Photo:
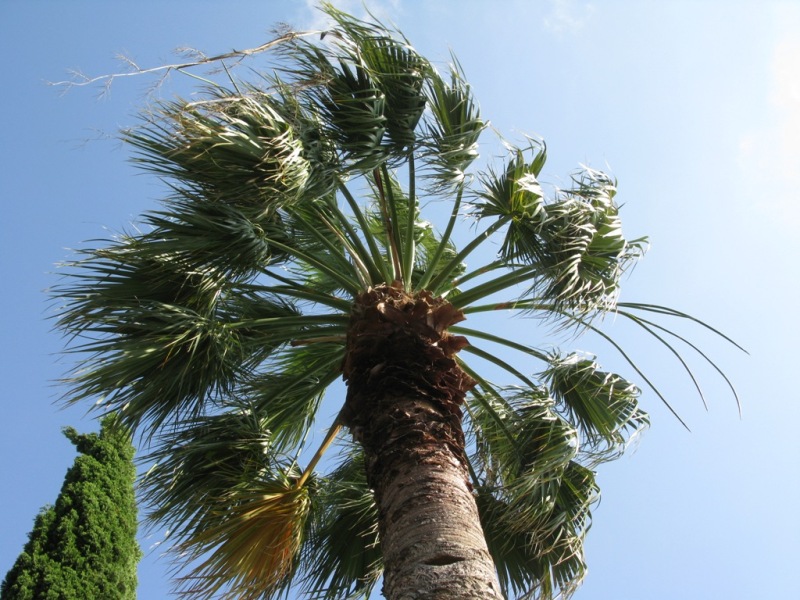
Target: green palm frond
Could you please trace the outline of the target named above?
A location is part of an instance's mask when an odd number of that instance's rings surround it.
[[[450,81],[448,82],[436,72],[431,73],[427,83],[426,92],[432,118],[426,122],[426,134],[423,138],[428,145],[423,151],[423,155],[431,170],[430,176],[434,183],[433,190],[447,190],[456,185],[465,183],[466,170],[478,157],[478,139],[488,124],[481,119],[479,108],[473,97],[469,84],[465,81],[461,67],[454,56],[450,70]]]
[[[613,451],[624,446],[627,437],[636,433],[649,424],[649,417],[639,408],[640,389],[617,374],[602,371],[594,359],[574,354],[563,357],[553,356],[550,367],[542,374],[559,406],[580,430],[591,446],[599,449],[605,444]]]
[[[736,389],[730,379],[717,364],[704,352],[688,339],[663,325],[659,324],[635,314],[634,311],[676,318],[688,321],[705,329],[729,343],[743,352],[748,353],[745,349],[728,336],[701,320],[678,310],[658,305],[626,302],[618,304],[618,314],[634,322],[651,335],[655,337],[675,355],[697,387],[698,393],[705,404],[704,396],[692,371],[675,348],[654,332],[658,331],[685,344],[693,350],[720,375],[725,382],[737,403],[741,416],[741,402]]]
[[[416,240],[416,265],[413,275],[412,284],[415,289],[424,289],[424,280],[425,276],[436,277],[441,273],[447,264],[455,258],[457,254],[456,246],[449,239],[445,239],[437,233],[432,223],[419,219],[415,224]],[[456,280],[465,272],[467,267],[464,263],[458,263],[449,273]],[[455,290],[451,290],[451,297],[456,294]]]
[[[337,341],[323,341],[286,348],[264,371],[249,378],[239,391],[258,414],[263,415],[272,434],[273,444],[277,451],[288,453],[303,440],[315,416],[327,388],[341,376],[341,366],[344,355],[344,338]]]
[[[313,105],[304,104],[295,92],[294,88],[275,75],[262,76],[268,92],[257,85],[244,82],[237,82],[245,94],[259,102],[264,102],[287,123],[291,125],[295,137],[302,145],[303,158],[309,163],[308,177],[302,191],[307,198],[325,197],[335,190],[341,178],[341,164],[338,159],[338,153],[334,140],[325,135],[325,121]]]
[[[385,148],[381,145],[386,130],[385,97],[362,64],[352,63],[347,53],[339,54],[334,50],[326,50],[299,39],[287,52],[299,67],[293,71],[294,80],[287,84],[300,87],[305,100],[319,116],[325,128],[324,135],[333,140],[342,158],[355,170],[370,170],[378,166],[385,157]]]
[[[644,238],[629,241],[623,236],[617,207],[613,199],[616,194],[616,183],[603,173],[587,168],[573,177],[574,188],[557,192],[556,199],[548,201],[537,179],[547,157],[543,144],[532,142],[526,150],[514,149],[504,172],[500,175],[490,170],[482,175],[483,191],[478,193],[475,208],[480,218],[495,218],[508,225],[500,255],[508,262],[519,262],[532,268],[533,285],[524,296],[535,295],[558,303],[563,309],[586,315],[594,312],[611,310],[616,300],[621,276],[644,252],[646,242]],[[532,155],[531,161],[526,161],[526,152]]]
[[[549,510],[543,511],[537,495],[530,497],[525,494],[525,486],[506,488],[499,490],[479,489],[477,499],[482,523],[490,551],[497,566],[498,574],[504,593],[509,597],[512,593],[538,598],[568,597],[580,584],[586,572],[583,551],[583,541],[591,521],[590,507],[597,501],[598,491],[592,471],[575,462],[570,462],[550,488],[553,494],[545,505]]]
[[[119,411],[122,419],[131,425],[144,424],[154,429],[169,418],[200,414],[209,398],[227,392],[249,365],[264,358],[272,349],[267,345],[250,345],[245,333],[231,327],[235,307],[229,301],[223,280],[212,269],[196,270],[167,255],[159,257],[152,245],[128,238],[106,249],[86,252],[86,258],[71,265],[77,283],[60,288],[63,306],[58,325],[68,334],[87,340],[75,349],[88,355],[72,380],[71,402],[88,397],[100,397],[105,408]],[[282,303],[270,304],[265,298],[259,310],[279,317],[295,314],[291,307]]]
[[[423,88],[430,65],[403,39],[398,39],[389,34],[386,27],[379,23],[369,25],[335,8],[330,4],[324,4],[324,10],[334,20],[335,26],[333,34],[337,41],[341,41],[339,48],[351,63],[362,65],[385,98],[385,108],[387,141],[397,152],[413,145],[416,137],[415,131],[426,104]]]
[[[616,193],[616,185],[605,173],[586,169],[574,178],[575,187],[564,192],[561,199],[546,206],[546,216],[539,233],[530,246],[520,245],[520,253],[541,265],[549,281],[544,293],[571,308],[583,312],[594,310],[599,307],[612,306],[616,299],[620,277],[644,252],[646,239],[627,241],[623,235],[617,207],[613,200]]]
[[[361,452],[352,451],[335,470],[318,480],[319,490],[314,497],[314,506],[309,520],[310,530],[303,547],[300,563],[303,574],[303,587],[310,598],[357,598],[368,597],[383,570],[377,531],[378,515],[373,495],[367,484]]]
[[[143,224],[148,228],[141,238],[158,244],[158,253],[201,267],[209,267],[229,274],[233,277],[246,280],[263,271],[265,265],[281,263],[287,259],[287,253],[273,247],[269,240],[288,243],[284,220],[279,213],[260,214],[221,202],[207,202],[205,197],[183,188],[168,202],[165,210],[148,213],[143,217]]]
[[[552,512],[542,521],[533,539],[537,554],[543,558],[539,583],[545,597],[553,597],[554,590],[558,589],[562,596],[568,596],[577,589],[586,573],[583,551],[583,540],[591,524],[591,507],[599,498],[599,489],[595,481],[594,472],[572,460],[565,470],[561,480]]]
[[[639,392],[618,376],[598,371],[596,364],[569,357],[553,363],[558,375],[544,374],[557,392],[552,399],[547,388],[498,388],[481,379],[469,402],[470,425],[475,439],[475,452],[470,458],[477,477],[478,503],[485,532],[504,592],[539,598],[553,598],[559,593],[567,597],[578,585],[584,576],[583,539],[590,524],[590,510],[599,493],[591,466],[619,455],[631,435],[647,424],[647,418],[635,402]]]
[[[549,480],[552,474],[562,471],[566,463],[577,455],[579,442],[576,431],[554,411],[554,402],[544,388],[506,388],[487,390],[488,394],[474,395],[469,405],[469,413],[476,438],[476,455],[473,464],[482,465],[486,485],[504,485],[512,483],[527,473],[533,473],[543,481]]]
[[[392,265],[393,279],[408,276],[406,263],[413,263],[416,259],[416,245],[421,235],[421,224],[419,218],[419,207],[416,201],[410,197],[402,187],[395,174],[386,169],[385,172],[374,173],[369,178],[371,201],[364,213],[367,229],[365,233],[371,236],[382,250],[382,259]],[[411,229],[410,237],[407,230],[401,233],[403,227],[408,228],[410,223]]]
[[[255,207],[262,212],[275,209],[300,197],[309,178],[310,165],[304,156],[304,148],[293,127],[274,110],[268,97],[241,96],[227,89],[211,88],[206,99],[194,102],[178,101],[161,105],[156,114],[141,127],[127,131],[126,140],[140,151],[136,159],[144,168],[191,186],[209,198],[247,208]]]
[[[384,260],[389,261],[394,247],[398,248],[399,254],[403,257],[410,253],[413,266],[410,276],[410,287],[417,290],[425,275],[429,278],[438,275],[447,263],[456,257],[456,247],[450,240],[444,240],[435,230],[433,224],[421,218],[419,203],[410,198],[394,174],[389,173],[389,177],[383,177],[381,181],[389,183],[383,190],[392,190],[384,196],[391,199],[392,209],[385,209],[381,206],[382,200],[380,189],[371,177],[371,203],[365,212],[367,231],[381,248]],[[399,228],[387,227],[387,212],[392,214],[388,221],[411,226],[411,245],[406,237],[399,233]],[[465,271],[465,265],[459,264],[451,272],[452,276],[457,277]],[[400,244],[392,244],[393,235],[402,239]]]
[[[544,511],[538,495],[527,496],[527,486],[504,488],[480,487],[476,497],[482,525],[490,552],[495,562],[500,583],[505,597],[534,598],[541,600],[570,597],[580,585],[586,574],[583,545],[585,536],[591,524],[591,508],[599,498],[599,491],[592,471],[572,460],[552,481]]]
[[[159,436],[157,440],[157,448],[143,458],[143,462],[153,463],[141,480],[142,499],[149,508],[148,518],[153,522],[163,524],[170,531],[203,529],[208,520],[234,489],[249,485],[252,480],[260,478],[271,467],[270,434],[264,419],[251,410],[233,407],[226,412],[194,418]]]
[[[546,161],[546,148],[543,144],[531,139],[527,149],[514,148],[503,172],[498,174],[491,168],[479,176],[484,189],[478,192],[475,205],[479,218],[503,218],[515,224],[525,222],[535,226],[541,223],[544,216],[544,193],[537,179]],[[500,253],[507,259],[514,257],[522,253],[520,245],[524,241],[520,230],[512,227],[507,235]],[[532,155],[530,162],[525,160],[525,151]]]

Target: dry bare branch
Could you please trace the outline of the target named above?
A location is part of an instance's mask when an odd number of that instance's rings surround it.
[[[124,77],[137,76],[155,73],[161,73],[159,84],[172,72],[185,70],[200,66],[214,64],[233,59],[238,63],[248,57],[265,52],[278,45],[289,42],[299,37],[322,34],[320,31],[297,32],[293,31],[286,31],[275,38],[257,47],[241,50],[233,50],[218,55],[208,56],[195,49],[181,48],[177,51],[182,55],[195,57],[193,59],[182,62],[161,65],[148,68],[142,68],[129,57],[118,54],[117,58],[127,64],[132,69],[127,72],[112,73],[91,77],[77,70],[69,70],[72,78],[68,80],[52,82],[48,85],[62,86],[67,90],[73,87],[85,87],[98,83],[102,83],[106,92],[114,80]]]

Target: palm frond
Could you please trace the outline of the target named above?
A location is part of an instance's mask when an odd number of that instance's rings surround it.
[[[430,170],[429,176],[433,182],[433,191],[443,191],[452,190],[454,186],[465,183],[467,168],[479,157],[477,140],[488,125],[481,119],[479,108],[472,94],[471,88],[464,78],[462,69],[456,58],[452,57],[449,82],[433,70],[427,80],[426,92],[432,118],[426,121],[426,134],[424,138],[426,146],[423,150],[423,157]]]
[[[247,280],[262,272],[267,265],[279,264],[287,259],[287,254],[273,247],[269,240],[273,239],[288,244],[287,233],[284,220],[278,212],[267,213],[244,209],[226,203],[211,201],[191,190],[176,190],[175,197],[166,202],[166,209],[147,213],[142,218],[146,233],[141,235],[142,240],[157,244],[157,252],[165,256],[171,256],[200,268],[207,267],[220,270],[238,279]]]
[[[490,170],[481,177],[484,189],[478,193],[475,209],[480,218],[494,217],[508,226],[500,254],[508,262],[521,262],[534,268],[536,277],[531,288],[523,297],[533,293],[556,302],[564,309],[585,315],[613,309],[621,276],[643,253],[647,241],[643,238],[629,241],[623,236],[617,207],[613,200],[616,193],[616,183],[602,172],[586,168],[573,177],[574,188],[559,192],[555,200],[547,201],[537,178],[546,158],[544,145],[531,141],[527,149],[512,148],[512,154],[504,171],[500,175]],[[529,162],[526,153],[533,155]]]
[[[239,406],[218,414],[198,417],[180,423],[173,429],[157,437],[157,448],[143,457],[142,462],[152,464],[140,481],[143,502],[149,507],[148,520],[164,524],[169,531],[202,529],[222,498],[228,497],[231,491],[259,478],[272,467],[273,458],[270,454],[270,433],[266,426],[266,420],[244,406]]]
[[[629,241],[623,236],[617,207],[613,200],[616,193],[616,184],[606,175],[598,171],[586,169],[574,178],[575,187],[563,193],[561,199],[546,206],[546,218],[539,229],[538,235],[518,248],[521,254],[541,265],[548,282],[544,290],[544,295],[555,299],[570,309],[585,313],[600,308],[613,307],[618,291],[619,280],[624,272],[641,257],[646,246],[645,238]]]
[[[337,149],[332,139],[325,134],[325,122],[314,105],[303,101],[303,96],[296,93],[296,89],[273,74],[268,76],[263,76],[267,91],[256,85],[245,82],[241,82],[247,96],[258,102],[264,102],[286,122],[290,124],[295,137],[302,145],[302,155],[309,165],[309,172],[303,191],[305,198],[319,198],[327,196],[335,190],[342,177],[341,169]]]
[[[494,393],[472,397],[469,406],[469,414],[476,442],[476,462],[487,475],[485,483],[494,486],[510,485],[523,476],[538,478],[539,485],[562,471],[566,463],[577,456],[579,443],[576,430],[554,411],[554,402],[543,387],[521,388],[494,388]]]
[[[258,600],[269,598],[291,576],[301,547],[303,534],[311,503],[309,487],[295,487],[290,473],[264,480],[254,481],[245,490],[234,490],[218,504],[215,511],[205,522],[204,527],[191,531],[181,539],[177,549],[183,554],[182,560],[199,561],[190,574],[179,579],[180,592],[187,597],[203,600],[218,598],[245,600]]]
[[[575,314],[564,311],[554,306],[549,309],[557,313],[568,322],[573,323],[594,333],[609,343],[620,355],[644,382],[656,395],[677,420],[689,431],[688,426],[652,379],[648,377],[637,363],[622,347],[613,337],[595,325]],[[696,318],[679,311],[656,305],[652,305],[632,303],[623,303],[625,308],[684,319],[700,325],[704,328],[719,336],[739,349],[745,351],[742,347],[716,329]],[[661,336],[655,333],[652,326],[632,318],[631,320],[651,335],[668,349],[673,355],[677,355],[680,364],[695,385],[699,387],[692,371],[688,364],[672,346]],[[697,350],[705,361],[709,363],[723,378],[733,394],[738,406],[740,406],[739,397],[729,378],[722,372],[721,368],[704,353]],[[665,327],[657,326],[656,328],[687,343],[691,347],[695,349],[694,345]],[[620,312],[623,317],[630,318],[628,310]]]
[[[342,291],[353,297],[362,288],[366,278],[371,277],[371,272],[363,261],[371,258],[353,247],[338,221],[341,215],[332,214],[326,206],[331,202],[330,198],[310,202],[302,207],[296,207],[286,219],[289,232],[288,243],[284,244],[276,240],[270,240],[273,246],[285,252],[292,260],[283,267],[291,274],[290,279],[320,292],[332,295]]]
[[[457,220],[458,219],[464,192],[464,186],[459,186],[451,210],[450,216],[444,231],[434,247],[424,241],[421,245],[421,251],[425,265],[420,276],[415,282],[415,288],[420,289],[426,289],[432,280],[442,281],[449,277],[456,279],[462,275],[466,268],[464,264],[456,262],[457,253],[451,237]],[[452,286],[450,291],[454,291],[456,286]]]
[[[524,385],[535,388],[536,384],[532,382],[530,378],[508,362],[497,356],[470,343],[463,350],[499,367],[518,380]]]
[[[300,562],[303,575],[303,588],[310,598],[357,598],[368,597],[383,570],[377,530],[378,514],[373,495],[367,485],[362,456],[359,451],[354,450],[347,454],[341,464],[328,475],[318,479],[319,491],[314,497],[313,507],[309,521],[309,532],[302,551]]]
[[[544,144],[531,139],[527,149],[512,148],[510,157],[502,173],[497,173],[491,168],[479,176],[483,189],[476,194],[475,209],[479,218],[503,218],[513,223],[526,222],[534,227],[541,222],[544,216],[544,193],[537,179],[546,161],[546,148]],[[500,253],[507,258],[513,258],[521,253],[520,244],[524,242],[520,230],[512,226],[507,235]],[[529,162],[525,158],[526,152],[533,156]]]
[[[497,388],[479,380],[479,387],[487,393],[471,393],[468,406],[469,422],[475,441],[475,452],[469,459],[481,475],[477,487],[477,500],[488,545],[495,562],[503,591],[508,596],[514,593],[530,598],[551,599],[557,597],[567,598],[576,589],[584,575],[583,540],[590,524],[590,510],[599,494],[592,471],[581,463],[596,460],[595,454],[581,447],[579,430],[569,423],[546,388]]]
[[[142,167],[190,186],[208,198],[263,212],[273,211],[283,205],[297,201],[302,195],[310,175],[309,161],[304,157],[304,146],[291,125],[275,110],[267,97],[242,96],[224,89],[212,88],[208,93],[208,98],[194,102],[177,101],[161,105],[152,117],[139,128],[127,131],[124,138],[140,152],[135,159]]]
[[[534,281],[534,286],[539,273],[535,267],[517,264],[506,264],[496,277],[479,283],[468,289],[463,289],[451,302],[460,308],[466,308],[470,305],[485,298],[512,288]],[[471,272],[456,282],[461,288],[466,280],[472,279]]]
[[[159,255],[159,245],[126,236],[109,248],[84,251],[84,258],[71,264],[65,282],[55,289],[64,303],[57,325],[69,335],[81,341],[72,350],[86,355],[71,379],[71,402],[90,397],[101,398],[100,403],[109,410],[118,410],[122,419],[130,426],[144,425],[151,431],[166,421],[203,413],[205,403],[216,396],[228,394],[241,376],[268,356],[277,344],[253,343],[246,330],[232,327],[248,303],[211,268],[197,269],[168,255]],[[259,298],[258,314],[282,317],[298,314],[290,304]]]
[[[353,63],[347,52],[340,53],[335,49],[324,49],[299,39],[289,49],[289,55],[297,66],[291,70],[294,80],[288,83],[299,88],[305,104],[311,106],[325,127],[325,136],[333,140],[343,160],[355,171],[368,171],[379,165],[386,157],[386,149],[381,145],[386,130],[385,97],[363,64]]]
[[[640,389],[617,374],[601,371],[595,360],[572,353],[564,357],[554,356],[549,367],[542,375],[547,382],[551,392],[570,421],[575,423],[592,447],[602,456],[605,444],[609,452],[618,452],[620,447],[624,447],[627,437],[636,433],[649,424],[649,417],[639,408]]]
[[[385,26],[377,22],[373,25],[368,25],[335,8],[330,4],[324,4],[323,9],[335,22],[337,39],[342,40],[340,47],[352,62],[363,64],[385,98],[386,130],[389,144],[397,151],[411,147],[416,139],[415,130],[426,106],[426,98],[422,88],[431,65],[404,40],[393,37]]]
[[[341,376],[341,366],[344,355],[344,339],[339,342],[328,341],[286,348],[259,373],[250,377],[239,390],[239,395],[249,403],[258,414],[263,415],[272,434],[274,447],[280,452],[288,452],[300,443],[314,418],[326,389]]]
[[[455,259],[457,252],[455,245],[450,240],[438,235],[433,225],[429,222],[420,219],[415,222],[416,258],[412,281],[413,289],[424,289],[425,277],[433,278],[438,276],[449,263]],[[450,272],[450,276],[457,280],[467,269],[464,263],[458,263]]]
[[[553,494],[544,505],[550,509],[544,511],[538,495],[526,496],[526,487],[513,487],[500,490],[478,489],[477,501],[488,546],[495,562],[503,591],[507,595],[514,593],[543,600],[569,597],[579,586],[586,572],[583,549],[583,541],[591,522],[591,505],[597,501],[598,493],[593,472],[572,460],[565,468],[550,490]],[[529,527],[521,527],[520,522],[525,522]]]

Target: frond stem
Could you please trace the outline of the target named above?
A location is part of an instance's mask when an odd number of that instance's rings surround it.
[[[522,383],[534,389],[536,386],[529,378],[505,361],[492,354],[472,345],[463,348],[464,352],[468,352],[496,365],[519,379]]]
[[[365,237],[374,262],[378,268],[385,282],[391,282],[393,278],[392,274],[388,270],[382,253],[378,247],[374,238],[369,232],[369,226],[363,213],[360,207],[350,191],[344,184],[340,182],[338,190],[342,193],[351,209]]]
[[[486,297],[492,294],[506,289],[529,279],[538,270],[534,267],[523,267],[504,274],[500,276],[461,293],[456,296],[451,302],[455,307],[460,308],[466,306],[475,301]]]
[[[287,295],[301,300],[305,300],[340,310],[345,313],[349,312],[351,304],[348,300],[327,294],[318,292],[307,286],[301,285],[287,277],[284,277],[268,269],[261,270],[268,277],[285,284],[282,286],[263,286],[250,284],[242,286],[246,290],[259,291],[281,295]]]
[[[510,267],[507,261],[497,260],[484,266],[470,272],[453,281],[453,286],[460,286],[469,281],[497,269]]]
[[[302,251],[294,247],[289,246],[273,239],[266,240],[275,247],[288,253],[296,258],[301,260],[317,268],[336,281],[346,290],[354,295],[358,294],[360,290],[359,286],[353,282],[353,280],[344,276],[336,269],[325,264],[309,254]]]
[[[395,279],[400,278],[404,279],[403,276],[401,260],[401,240],[399,228],[397,209],[392,188],[392,183],[387,164],[384,162],[379,169],[375,169],[373,173],[379,193],[379,199],[386,229],[386,233],[389,243]]]
[[[416,222],[416,179],[413,146],[409,150],[408,164],[409,178],[408,204],[407,211],[406,236],[403,258],[403,278],[407,292],[411,292],[412,284],[412,275],[416,251],[414,233]]]
[[[544,304],[538,299],[527,299],[521,300],[493,303],[480,305],[473,305],[463,308],[462,311],[467,314],[500,310],[527,310],[529,311],[538,309],[549,310],[553,306],[550,304]]]
[[[516,350],[529,355],[537,359],[548,362],[550,357],[544,353],[533,348],[486,332],[469,328],[457,326],[454,326],[447,329],[452,333],[469,337],[474,337],[505,346],[511,349]]]
[[[295,489],[301,489],[327,450],[333,442],[342,428],[338,415],[334,422],[329,429],[318,450],[317,450],[299,479],[295,485]]]
[[[429,284],[426,288],[438,294],[443,283],[458,266],[462,263],[465,258],[496,231],[506,224],[506,219],[500,218],[489,226],[488,228],[481,233],[460,252],[452,259],[448,263]]]
[[[363,242],[345,214],[341,211],[335,202],[329,208],[334,214],[338,223],[346,234],[346,238],[352,247],[351,252],[356,260],[356,255],[361,263],[366,267],[366,271],[369,275],[371,283],[376,283],[380,281],[383,275],[375,261],[376,257],[380,263],[382,261],[379,252],[375,255],[371,254],[364,246]]]
[[[319,343],[340,343],[343,345],[346,340],[346,333],[341,335],[333,336],[322,336],[305,339],[296,339],[291,341],[290,345],[293,346],[309,345]]]
[[[328,314],[324,315],[308,315],[286,316],[270,317],[246,320],[226,324],[226,327],[233,329],[244,328],[248,328],[278,324],[284,327],[295,327],[307,325],[320,324],[326,325],[333,323],[337,323],[346,327],[349,322],[350,316],[343,314]]]
[[[321,212],[318,216],[333,235],[339,239],[345,249],[352,259],[355,269],[354,269],[360,281],[363,288],[367,288],[371,282],[371,273],[369,269],[362,259],[357,250],[351,243],[343,231],[335,227]],[[331,244],[320,233],[316,237],[332,251],[338,250]]]
[[[418,283],[419,289],[425,289],[432,278],[434,274],[434,270],[446,248],[448,244],[457,219],[463,195],[464,188],[463,184],[459,186],[457,195],[445,230],[433,256],[424,274]]]

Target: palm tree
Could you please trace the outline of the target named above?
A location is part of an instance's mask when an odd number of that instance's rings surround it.
[[[457,323],[482,313],[543,318],[552,327],[594,332],[612,344],[662,400],[666,401],[618,344],[598,326],[598,318],[613,311],[665,345],[694,380],[674,342],[688,342],[657,321],[665,316],[703,324],[684,313],[659,306],[618,302],[619,280],[644,252],[645,239],[627,240],[622,233],[612,177],[584,167],[567,188],[545,192],[538,179],[547,159],[544,143],[533,139],[509,148],[503,165],[473,173],[479,138],[488,128],[456,59],[443,76],[398,32],[374,20],[359,20],[325,4],[333,27],[318,38],[287,32],[267,47],[276,53],[274,69],[252,81],[229,77],[225,85],[205,78],[200,96],[161,103],[125,134],[141,167],[166,179],[170,190],[162,209],[146,213],[137,229],[89,250],[68,266],[56,294],[63,303],[59,325],[84,357],[71,380],[70,402],[93,399],[103,411],[114,411],[148,443],[151,466],[142,483],[150,520],[171,530],[176,552],[191,569],[178,586],[194,598],[268,598],[296,588],[315,598],[367,597],[381,576],[386,598],[500,598],[512,595],[547,598],[573,591],[584,574],[582,545],[597,492],[595,466],[617,457],[649,420],[639,405],[640,389],[619,375],[602,370],[593,356],[542,349],[530,343],[530,333],[513,340]],[[342,377],[347,395],[327,421],[323,394]],[[318,449],[309,448],[310,431],[328,431]],[[423,208],[442,220],[438,229],[422,217]],[[495,240],[500,252],[490,255],[482,249]],[[501,386],[491,380],[505,374],[513,383]],[[473,235],[457,232],[467,218]]]

